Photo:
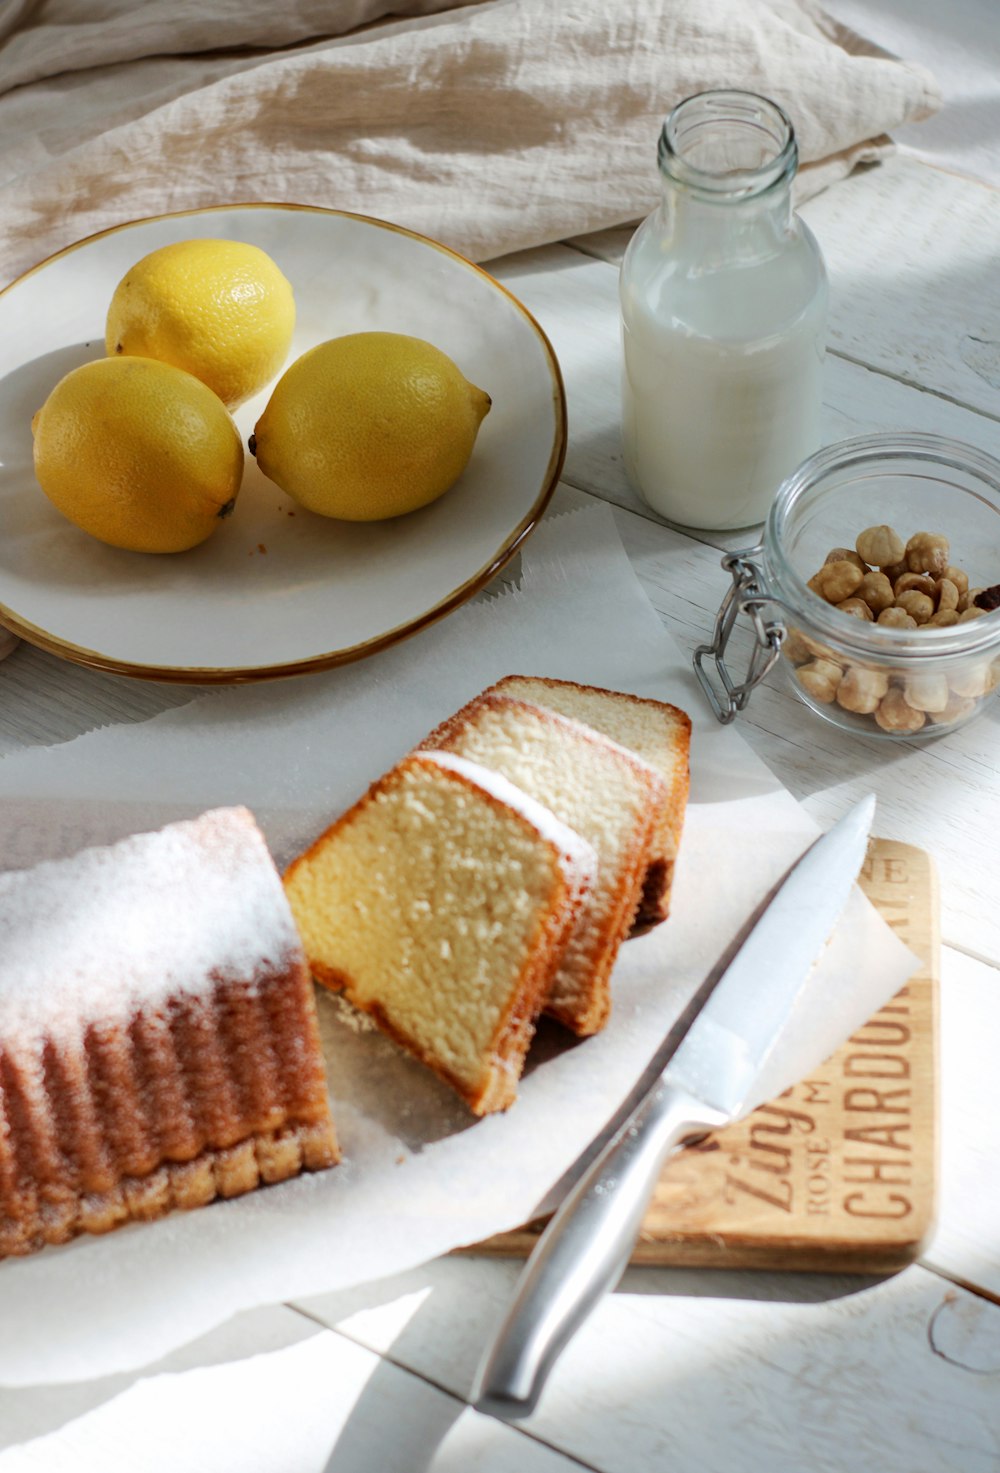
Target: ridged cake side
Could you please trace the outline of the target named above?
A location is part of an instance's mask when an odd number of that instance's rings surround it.
[[[104,1232],[128,1220],[154,1217],[334,1163],[339,1158],[327,1100],[314,999],[301,948],[276,870],[247,810],[217,810],[198,819],[28,871],[0,876],[0,1254],[22,1254],[85,1232]]]

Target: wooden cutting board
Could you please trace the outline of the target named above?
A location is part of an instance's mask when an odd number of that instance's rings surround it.
[[[916,1258],[933,1225],[937,1174],[937,1000],[939,969],[939,911],[936,876],[929,856],[918,848],[879,838],[871,843],[860,881],[865,894],[923,964],[907,985],[812,1076],[740,1122],[673,1156],[662,1174],[631,1261],[644,1264],[874,1273],[896,1271]],[[482,1244],[472,1251],[521,1256],[531,1251],[544,1221]]]

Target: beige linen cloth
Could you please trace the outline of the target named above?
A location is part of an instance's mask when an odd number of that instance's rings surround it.
[[[887,55],[834,22],[808,0],[426,0],[13,0],[0,10],[0,284],[63,245],[111,225],[152,214],[235,201],[294,201],[358,211],[404,224],[481,259],[640,218],[659,198],[654,149],[663,118],[677,100],[706,88],[734,85],[778,100],[793,117],[803,162],[800,198],[890,149],[887,130],[929,115],[940,103],[930,74]]]

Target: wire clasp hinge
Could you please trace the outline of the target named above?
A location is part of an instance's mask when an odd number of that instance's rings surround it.
[[[766,605],[782,602],[768,591],[766,578],[758,560],[763,552],[763,545],[730,553],[722,559],[722,567],[731,573],[732,583],[721,604],[716,619],[712,643],[699,646],[692,655],[695,672],[718,720],[727,725],[745,707],[753,690],[767,675],[778,659],[787,628],[779,615],[764,617]],[[749,617],[755,637],[753,649],[743,679],[736,682],[727,666],[725,655],[736,620],[742,612]]]

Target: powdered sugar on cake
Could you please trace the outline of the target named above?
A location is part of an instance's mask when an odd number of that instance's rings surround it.
[[[0,1011],[5,1039],[78,1036],[90,1022],[127,1020],[140,1008],[154,1009],[172,996],[210,995],[219,980],[242,979],[248,984],[286,966],[301,953],[299,940],[278,874],[251,814],[244,808],[222,809],[105,847],[85,850],[71,858],[0,876]]]

